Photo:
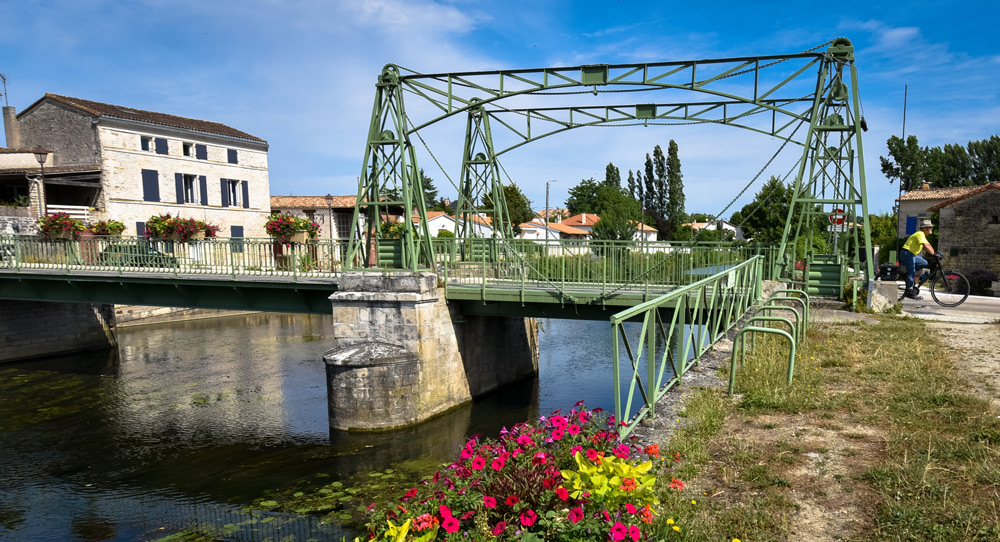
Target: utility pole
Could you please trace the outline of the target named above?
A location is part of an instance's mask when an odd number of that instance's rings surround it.
[[[545,226],[546,254],[548,250],[549,228],[549,218],[550,214],[549,209],[549,186],[551,183],[558,182],[555,180],[550,180],[545,183],[546,189],[545,219]]]

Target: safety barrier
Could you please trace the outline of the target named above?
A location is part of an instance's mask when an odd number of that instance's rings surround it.
[[[792,385],[794,374],[794,361],[797,342],[804,340],[806,330],[808,326],[809,304],[809,297],[804,291],[795,289],[779,289],[772,293],[763,304],[755,308],[741,330],[735,335],[731,356],[728,392],[731,396],[735,390],[735,382],[737,370],[737,361],[741,367],[745,357],[747,333],[754,333],[751,337],[755,347],[756,334],[771,334],[786,338],[789,343],[789,351],[787,373],[787,385]],[[753,322],[783,322],[789,326],[789,331],[759,326],[752,326]],[[775,310],[785,310],[796,314],[796,321],[794,325],[790,319],[772,315]],[[775,304],[779,301],[795,301],[801,304],[803,309],[801,313],[793,307]],[[765,316],[757,314],[764,311],[768,311],[769,315]]]
[[[620,436],[628,435],[643,418],[654,415],[654,405],[670,389],[681,382],[684,375],[716,341],[723,337],[759,298],[759,287],[763,270],[763,258],[754,256],[725,270],[646,302],[617,313],[610,318],[612,330],[613,382],[615,393],[615,418]],[[627,358],[632,371],[624,404],[620,371],[623,358]],[[642,321],[636,340],[631,340],[625,325],[627,321]],[[635,415],[630,416],[637,391],[642,401]],[[646,365],[645,376],[639,368],[644,360]]]

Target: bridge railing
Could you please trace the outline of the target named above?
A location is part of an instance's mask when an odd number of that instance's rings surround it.
[[[317,239],[302,243],[283,244],[270,238],[214,238],[185,241],[155,240],[132,236],[95,236],[78,239],[49,239],[34,235],[0,235],[0,269],[19,271],[40,270],[60,270],[67,273],[101,271],[174,275],[203,275],[307,277],[321,278],[337,276],[341,271],[341,262],[346,250],[346,239]]]
[[[595,240],[557,240],[541,241],[486,239],[458,240],[447,238],[434,240],[438,272],[444,275],[447,286],[482,287],[580,289],[594,290],[610,295],[619,291],[663,291],[663,287],[680,286],[693,283],[748,259],[757,253],[756,249],[734,244],[691,244],[672,242],[607,241]]]
[[[649,301],[619,312],[611,317],[613,385],[615,392],[615,415],[621,436],[628,435],[643,418],[653,416],[655,403],[673,387],[681,382],[683,376],[715,342],[719,340],[760,297],[764,260],[762,256],[754,256],[745,261]],[[628,387],[622,386],[623,371]],[[637,410],[633,416],[633,404],[637,401]]]

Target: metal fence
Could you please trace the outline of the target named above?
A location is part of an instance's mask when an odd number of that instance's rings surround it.
[[[281,243],[269,238],[214,238],[185,241],[156,240],[129,236],[95,236],[76,239],[50,239],[34,235],[0,235],[0,269],[27,270],[63,270],[67,273],[90,271],[106,271],[171,275],[207,275],[305,277],[334,277],[342,272],[342,255],[346,253],[346,240],[315,239],[302,243]]]
[[[713,275],[676,289],[662,296],[617,313],[610,318],[612,334],[613,382],[615,393],[615,415],[621,436],[628,435],[643,418],[654,415],[654,405],[669,389],[681,382],[683,376],[715,342],[721,338],[753,304],[761,298],[761,281],[765,262],[763,256],[754,256],[745,261]],[[628,379],[627,396],[623,398],[621,363],[626,361],[631,369]],[[641,321],[637,333],[625,328],[626,321]],[[631,417],[633,401],[640,401],[635,415]]]

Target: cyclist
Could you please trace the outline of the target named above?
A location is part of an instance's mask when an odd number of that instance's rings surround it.
[[[914,285],[915,273],[918,268],[927,267],[928,263],[926,259],[920,256],[922,251],[926,250],[929,256],[940,257],[926,238],[931,234],[933,226],[931,221],[927,219],[922,219],[918,230],[907,239],[903,246],[899,256],[900,264],[906,268],[905,283],[906,289],[903,297],[919,300],[923,298],[918,295]]]

